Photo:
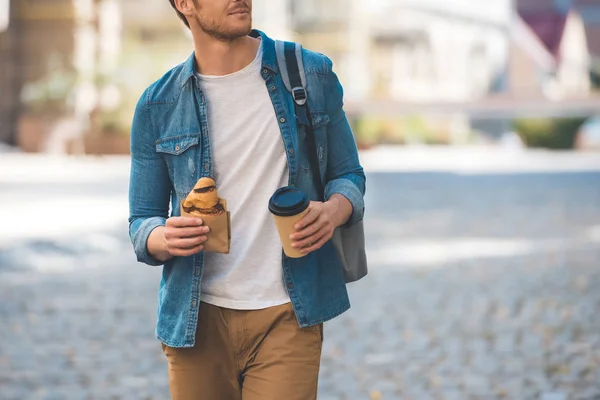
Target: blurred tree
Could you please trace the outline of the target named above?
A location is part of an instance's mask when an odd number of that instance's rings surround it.
[[[514,129],[528,147],[537,148],[562,149],[573,149],[577,135],[580,128],[587,118],[562,118],[560,119],[518,119],[514,121]]]

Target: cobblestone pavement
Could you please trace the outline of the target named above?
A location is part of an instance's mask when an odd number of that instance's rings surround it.
[[[438,173],[375,173],[369,175],[367,242],[372,269],[368,278],[350,286],[352,310],[325,326],[325,343],[319,390],[321,400],[346,399],[536,399],[553,400],[600,399],[600,172],[563,174],[491,175],[457,175]],[[78,234],[17,240],[0,240],[0,399],[168,399],[166,362],[154,335],[156,292],[161,269],[136,264],[131,252],[125,224]],[[60,183],[45,187],[50,194],[68,191],[98,197],[110,193],[125,198],[126,180],[120,177],[96,185]],[[0,182],[0,194],[19,196],[31,191],[22,185]]]

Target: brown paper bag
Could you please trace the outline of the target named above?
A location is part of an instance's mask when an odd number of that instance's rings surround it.
[[[204,225],[209,227],[210,231],[208,235],[208,239],[205,243],[204,247],[204,251],[209,252],[221,253],[228,254],[230,250],[231,237],[230,218],[230,211],[217,215],[208,215],[197,213],[190,214],[183,210],[183,200],[180,205],[181,209],[181,217],[187,217],[198,218],[202,219]],[[226,200],[220,199],[226,211],[227,209]]]

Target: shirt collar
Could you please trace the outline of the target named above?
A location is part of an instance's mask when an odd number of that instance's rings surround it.
[[[252,30],[249,36],[256,38],[260,37],[262,40],[262,68],[267,69],[272,72],[277,73],[278,69],[276,58],[274,41],[265,34],[265,33],[258,30]],[[193,52],[184,63],[181,75],[182,77],[182,86],[184,86],[195,73],[195,53]]]

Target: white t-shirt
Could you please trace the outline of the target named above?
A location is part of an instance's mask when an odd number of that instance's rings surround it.
[[[201,301],[221,307],[235,309],[261,309],[287,303],[290,299],[283,282],[281,243],[271,214],[268,209],[268,202],[274,191],[288,183],[288,168],[286,155],[276,115],[264,80],[261,75],[262,43],[253,62],[242,70],[226,76],[209,76],[199,75],[201,87],[208,102],[208,121],[215,179],[219,196],[226,200],[228,209],[231,213],[231,247],[230,254],[204,253],[205,260],[201,291]]]

